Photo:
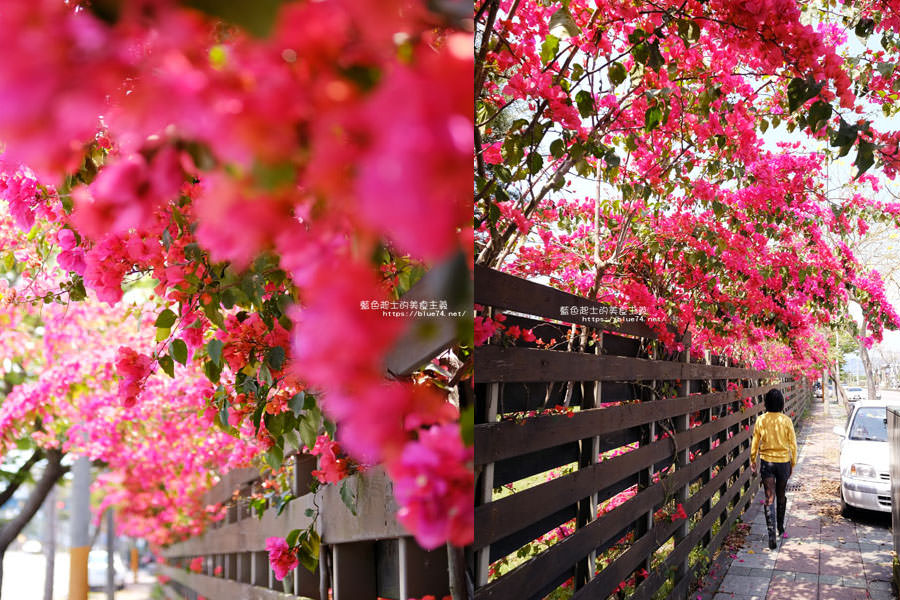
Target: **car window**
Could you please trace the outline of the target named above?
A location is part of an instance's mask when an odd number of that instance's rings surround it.
[[[887,441],[886,412],[884,407],[862,407],[857,410],[853,418],[853,422],[850,429],[850,439],[857,440],[882,441]]]

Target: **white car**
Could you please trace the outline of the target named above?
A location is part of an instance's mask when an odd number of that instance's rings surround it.
[[[851,387],[847,389],[847,393],[848,399],[852,402],[860,401],[866,399],[866,394],[862,387]]]
[[[90,588],[105,588],[107,580],[107,552],[103,550],[93,550],[89,552],[88,565],[88,584]],[[125,585],[125,577],[126,569],[124,563],[117,554],[113,554],[114,578],[114,584],[117,589],[122,589]]]
[[[840,490],[841,508],[846,514],[848,507],[884,512],[891,512],[891,488],[889,446],[887,442],[887,402],[862,400],[855,404],[845,426],[834,426],[834,432],[842,438],[840,445]],[[900,408],[892,403],[891,408]]]

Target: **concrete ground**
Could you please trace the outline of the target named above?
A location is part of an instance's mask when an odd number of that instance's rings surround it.
[[[4,575],[2,587],[2,600],[43,600],[45,557],[41,554],[33,554],[9,550],[4,557]],[[151,590],[156,578],[139,570],[138,583],[133,583],[131,571],[126,576],[127,584],[124,589],[115,592],[115,600],[149,600]],[[66,600],[68,589],[69,557],[67,553],[57,553],[54,572],[54,600]],[[92,591],[89,596],[89,600],[106,600],[106,594],[102,591]]]
[[[765,521],[761,508],[763,493],[761,488],[743,520],[752,525],[743,549],[723,557],[718,566],[719,576],[713,575],[698,595],[701,600],[793,600],[888,599],[896,597],[892,587],[891,555],[892,545],[890,514],[856,511],[847,518],[841,516],[839,502],[839,439],[832,431],[834,425],[845,423],[846,415],[835,405],[831,405],[829,416],[825,416],[822,403],[814,403],[800,433],[799,460],[788,486],[786,522],[786,536],[775,550],[768,549]]]

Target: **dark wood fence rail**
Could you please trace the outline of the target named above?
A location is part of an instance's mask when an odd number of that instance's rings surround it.
[[[342,502],[336,485],[321,486],[315,495],[309,492],[315,458],[298,453],[291,468],[291,490],[296,497],[281,513],[269,506],[260,520],[251,514],[250,495],[259,482],[260,472],[257,468],[238,469],[226,474],[205,497],[206,504],[229,503],[227,517],[200,536],[167,547],[163,553],[167,560],[160,573],[170,578],[164,588],[168,598],[195,600],[202,596],[208,600],[299,600],[360,600],[420,598],[429,594],[439,597],[449,593],[449,566],[464,561],[451,561],[445,547],[430,551],[423,550],[395,519],[396,507],[390,479],[377,467],[355,477],[356,516]],[[439,317],[417,318],[386,359],[385,370],[395,375],[408,375],[457,342],[456,321]],[[266,537],[285,537],[292,529],[305,528],[311,523],[305,511],[315,505],[319,510],[316,528],[323,542],[319,565],[328,564],[328,571],[311,573],[301,565],[291,572],[289,586],[275,580],[265,548]],[[450,299],[452,310],[468,310],[470,306],[463,289],[447,290],[448,282],[457,282],[458,266],[451,260],[432,269],[402,297],[406,300]],[[200,573],[188,569],[199,557]]]
[[[499,334],[475,350],[476,410],[475,440],[476,490],[474,561],[476,600],[540,599],[547,596],[597,599],[611,597],[686,597],[697,574],[720,546],[760,485],[749,469],[749,448],[753,421],[763,409],[761,396],[774,387],[784,391],[787,412],[797,424],[813,395],[808,380],[792,380],[778,373],[731,366],[718,356],[689,361],[687,350],[665,360],[651,360],[649,352],[662,352],[655,331],[634,315],[622,315],[613,308],[493,270],[476,267],[475,300],[485,315],[505,314],[502,327],[531,331],[536,338]],[[687,518],[677,518],[679,504]]]

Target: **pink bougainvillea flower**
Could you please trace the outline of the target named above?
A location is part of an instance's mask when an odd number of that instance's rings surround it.
[[[311,472],[321,483],[336,483],[345,478],[348,474],[348,465],[347,460],[336,456],[340,451],[340,446],[337,442],[333,441],[326,435],[319,435],[314,446],[309,453],[319,457],[319,469]]]
[[[269,554],[269,561],[277,580],[283,580],[287,573],[297,567],[299,563],[296,549],[291,549],[283,538],[275,537],[269,537],[266,541],[266,549]]]
[[[394,492],[400,507],[397,516],[401,523],[412,533],[423,548],[432,549],[448,541],[458,546],[465,546],[474,540],[474,474],[466,465],[473,459],[473,450],[465,446],[460,437],[458,425],[437,425],[422,431],[418,440],[407,444],[399,458],[388,463],[388,471],[395,483]]]
[[[150,374],[153,362],[150,357],[136,352],[130,348],[123,346],[119,348],[116,363],[116,369],[119,376],[119,396],[127,408],[134,405],[144,385],[144,381]]]

